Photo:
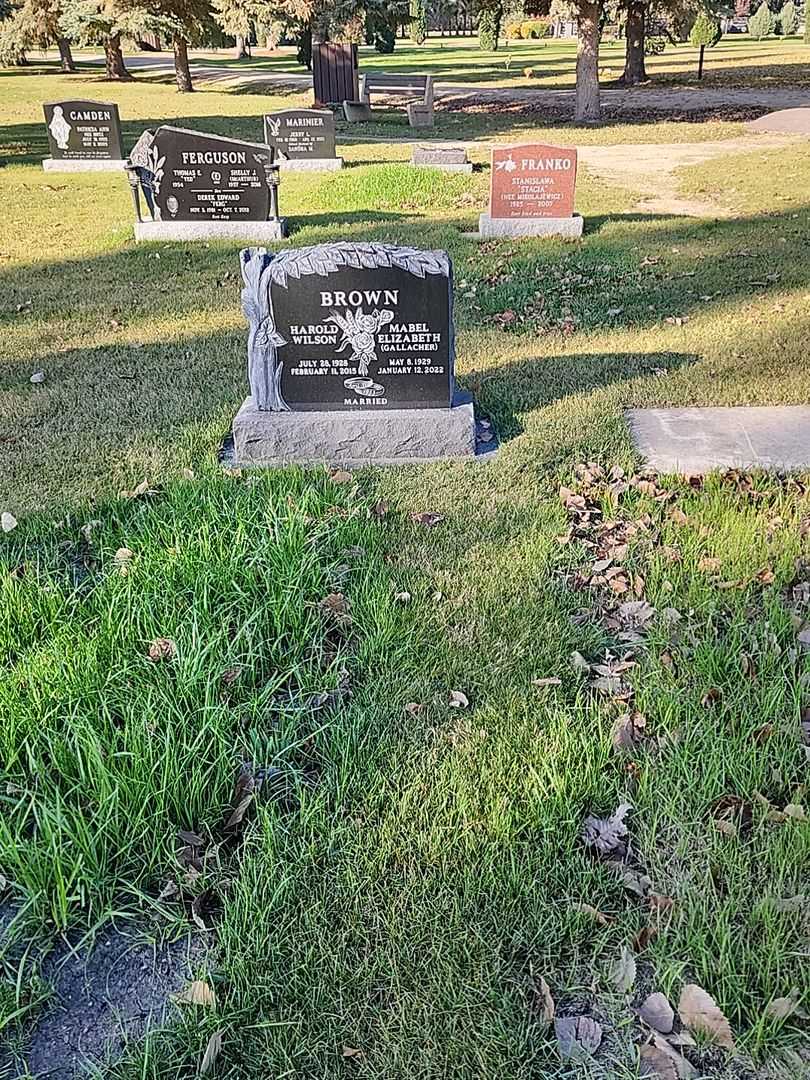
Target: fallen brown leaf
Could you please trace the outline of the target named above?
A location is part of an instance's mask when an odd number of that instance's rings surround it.
[[[660,992],[654,992],[647,997],[642,1004],[639,1011],[641,1017],[648,1026],[665,1035],[669,1034],[672,1030],[674,1022],[674,1012],[666,996]]]
[[[545,979],[540,975],[535,981],[535,992],[539,1007],[539,1011],[543,1020],[547,1024],[553,1023],[555,1016],[555,1003],[549,987]]]
[[[417,513],[415,512],[410,515],[412,522],[428,527],[434,527],[444,521],[444,515],[434,512],[427,512]]]
[[[194,980],[186,987],[176,995],[174,1000],[180,1004],[197,1005],[208,1007],[216,1005],[216,1000],[214,992],[206,981],[198,980]]]
[[[628,993],[634,985],[636,977],[636,962],[631,952],[626,946],[622,946],[621,952],[610,973],[610,980],[620,993]]]
[[[626,852],[626,845],[625,840],[628,834],[624,819],[631,808],[630,803],[622,803],[609,818],[600,819],[591,815],[587,816],[584,823],[582,837],[586,847],[594,848],[599,855],[603,857],[623,856]]]
[[[469,705],[469,698],[461,691],[454,690],[450,692],[448,704],[454,708],[467,708]]]
[[[151,661],[156,662],[167,661],[173,659],[177,653],[177,649],[175,644],[171,639],[165,638],[157,638],[151,642],[148,651],[148,656]]]
[[[639,1051],[639,1076],[643,1078],[655,1078],[655,1080],[678,1080],[678,1072],[675,1064],[669,1056],[662,1050],[652,1045],[643,1045]]]
[[[593,906],[585,902],[575,902],[571,904],[571,910],[579,912],[593,919],[599,925],[605,927],[611,924],[614,920],[612,917],[607,915]]]
[[[587,1016],[576,1017],[556,1017],[555,1022],[555,1031],[560,1055],[563,1060],[580,1060],[594,1054],[601,1044],[602,1036],[602,1028],[598,1022]]]
[[[711,996],[697,984],[687,984],[682,990],[678,1007],[678,1012],[684,1025],[695,1033],[701,1033],[712,1042],[729,1050],[734,1050],[734,1040],[729,1022]]]

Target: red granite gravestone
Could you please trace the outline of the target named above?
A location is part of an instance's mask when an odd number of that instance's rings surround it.
[[[567,149],[541,144],[529,144],[512,147],[493,148],[490,193],[490,216],[495,219],[503,218],[550,217],[571,217],[574,210],[574,196],[577,166],[577,153],[575,149]]]
[[[574,201],[577,166],[577,150],[541,144],[527,144],[492,148],[489,213],[481,216],[481,235],[550,235],[579,236],[582,230],[582,218],[574,216]]]

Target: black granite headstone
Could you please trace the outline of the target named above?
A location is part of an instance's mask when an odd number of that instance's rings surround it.
[[[336,154],[335,147],[335,118],[330,110],[295,109],[264,115],[265,142],[276,149],[284,157],[290,159],[334,158]]]
[[[273,192],[277,177],[277,168],[273,163],[274,152],[269,146],[161,125],[154,134],[146,131],[130,155],[129,164],[138,168],[147,199],[154,202],[154,216],[164,221],[212,222],[217,221],[265,221],[276,215]]]
[[[115,104],[81,100],[73,100],[43,104],[51,157],[55,160],[118,160],[124,157],[122,146],[118,108]]]
[[[342,242],[286,251],[276,254],[250,249],[242,252],[243,306],[252,328],[248,345],[251,392],[257,409],[275,411],[360,410],[451,407],[454,388],[454,336],[452,316],[452,264],[444,251],[423,251],[383,244]]]

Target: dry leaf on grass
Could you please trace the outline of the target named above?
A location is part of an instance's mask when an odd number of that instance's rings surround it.
[[[655,1078],[655,1080],[678,1080],[678,1072],[675,1064],[669,1056],[662,1050],[652,1045],[645,1045],[640,1048],[639,1055],[639,1076],[643,1078]]]
[[[174,1000],[179,1004],[198,1005],[208,1007],[216,1005],[216,1000],[214,992],[206,981],[198,980],[194,980],[186,987],[175,996]]]
[[[789,996],[773,999],[768,1005],[764,1011],[764,1015],[769,1018],[777,1020],[782,1020],[794,1015],[800,1018],[806,1018],[807,1014],[799,1006],[799,991],[795,988],[791,990]]]
[[[644,731],[646,724],[646,719],[640,712],[635,711],[622,714],[616,719],[612,733],[612,741],[614,749],[620,752],[633,752],[644,737]]]
[[[207,1043],[199,1069],[200,1075],[204,1075],[208,1073],[213,1069],[222,1049],[222,1031],[218,1031],[213,1033]]]
[[[599,1048],[602,1038],[602,1029],[600,1024],[591,1018],[586,1016],[576,1017],[557,1017],[554,1022],[559,1052],[562,1060],[577,1059],[581,1060],[594,1054]]]
[[[665,1035],[669,1034],[672,1030],[674,1021],[674,1012],[666,996],[659,991],[651,994],[645,999],[640,1008],[640,1016],[650,1027]]]
[[[543,677],[541,678],[536,678],[532,680],[532,685],[538,688],[552,687],[561,686],[562,680],[557,677]]]
[[[686,984],[681,993],[678,1009],[682,1022],[693,1032],[705,1035],[711,1042],[730,1050],[734,1050],[734,1041],[730,1024],[712,997],[697,984]]]
[[[611,969],[610,980],[620,993],[627,993],[632,989],[636,978],[636,962],[628,947],[623,946],[618,959]]]
[[[678,1080],[693,1080],[698,1074],[695,1068],[670,1042],[675,1043],[679,1037],[671,1036],[667,1038],[654,1032],[651,1041],[653,1047],[668,1058],[674,1066]],[[691,1041],[686,1041],[684,1045],[694,1045]]]
[[[342,1057],[347,1059],[360,1058],[364,1055],[361,1049],[353,1047],[347,1045],[343,1045],[342,1050]]]
[[[444,515],[434,512],[427,512],[417,513],[415,512],[410,515],[412,522],[429,527],[434,527],[444,521]]]
[[[124,576],[129,573],[129,565],[134,557],[134,553],[130,548],[122,547],[116,550],[113,559],[116,567],[121,575]]]
[[[336,484],[348,484],[353,480],[353,476],[351,472],[344,470],[334,470],[330,475],[330,480]]]
[[[17,527],[18,523],[16,518],[9,512],[7,511],[0,514],[0,529],[5,533],[9,533]]]
[[[41,384],[45,382],[46,376],[45,371],[39,370],[31,375],[29,380],[31,384],[36,385]]]
[[[622,857],[626,852],[627,846],[625,841],[628,834],[624,819],[631,807],[630,803],[622,803],[609,818],[601,819],[590,815],[585,819],[582,837],[586,847],[593,848],[601,857]]]
[[[448,703],[450,707],[457,708],[467,708],[469,705],[469,698],[461,691],[455,690],[450,692]]]
[[[611,924],[614,920],[612,917],[607,915],[593,906],[585,902],[575,902],[571,904],[571,910],[576,911],[593,919],[599,925],[605,927]]]
[[[540,1014],[545,1023],[549,1024],[553,1022],[555,1017],[555,1003],[549,987],[545,979],[540,975],[535,982],[535,992]]]
[[[412,716],[418,716],[424,709],[424,703],[410,702],[404,705],[403,708],[405,712]]]
[[[150,660],[156,663],[173,659],[177,653],[177,648],[175,644],[171,639],[165,638],[157,638],[150,643],[148,651],[148,656]]]

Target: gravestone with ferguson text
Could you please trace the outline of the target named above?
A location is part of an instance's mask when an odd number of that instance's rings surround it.
[[[279,239],[286,234],[285,222],[278,214],[278,170],[274,160],[274,150],[268,146],[169,126],[161,126],[155,132],[145,131],[131,152],[127,165],[137,218],[135,229],[136,240],[237,238],[250,240]],[[149,220],[144,220],[141,211],[141,195],[149,214]]]
[[[492,150],[489,211],[480,215],[479,230],[481,236],[549,236],[578,237],[582,234],[583,219],[574,213],[574,204],[577,164],[577,150],[541,144],[527,144],[505,147],[496,147]]]
[[[83,100],[70,100],[48,103],[43,106],[48,137],[50,157],[43,161],[43,168],[47,171],[117,171],[123,168],[124,161],[118,108],[116,104]]]
[[[234,446],[237,463],[276,464],[286,461],[325,461],[347,464],[425,460],[471,456],[475,451],[475,424],[471,399],[455,389],[455,340],[452,315],[452,265],[447,254],[385,244],[340,242],[273,253],[258,248],[242,251],[243,307],[250,325],[248,356],[250,394],[233,423]]]
[[[335,138],[335,117],[329,109],[292,109],[264,115],[264,135],[267,145],[274,147],[279,158],[279,163],[283,171],[328,171],[342,168],[344,159],[336,157]]]

